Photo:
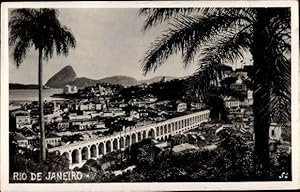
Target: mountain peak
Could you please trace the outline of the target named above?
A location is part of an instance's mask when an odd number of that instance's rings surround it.
[[[70,65],[65,66],[63,69],[60,70],[73,70],[74,71],[72,66]]]
[[[49,79],[45,85],[52,88],[62,88],[67,84],[75,80],[77,76],[72,66],[68,65],[67,65],[53,76]]]
[[[120,85],[125,86],[137,85],[145,83],[150,84],[155,82],[168,81],[175,79],[176,79],[176,77],[168,76],[157,76],[151,79],[139,81],[132,77],[131,77],[124,75],[117,75],[100,79],[97,80],[84,77],[78,77],[73,69],[71,65],[67,65],[49,79],[45,85],[51,88],[62,88],[66,86],[67,84],[72,85],[74,85],[80,88],[88,86],[91,86],[97,83],[103,83],[116,84]]]

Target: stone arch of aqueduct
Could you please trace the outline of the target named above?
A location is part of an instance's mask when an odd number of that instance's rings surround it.
[[[141,127],[131,128],[127,128],[123,131],[107,136],[75,143],[68,145],[61,146],[49,149],[48,152],[53,152],[57,151],[61,154],[66,156],[69,161],[70,168],[81,167],[87,160],[100,158],[104,155],[113,151],[120,149],[124,149],[133,144],[142,140],[146,138],[152,138],[160,140],[165,140],[169,138],[173,135],[179,134],[194,128],[200,125],[200,124],[209,120],[209,110],[206,110],[170,119],[160,122],[147,125]]]

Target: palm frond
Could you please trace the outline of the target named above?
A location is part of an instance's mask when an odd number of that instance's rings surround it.
[[[290,45],[288,36],[281,34],[280,26],[281,26],[280,22],[275,21],[273,17],[268,26],[264,28],[262,32],[265,38],[261,40],[267,49],[264,49],[261,54],[260,59],[265,63],[260,63],[259,68],[257,67],[255,71],[255,81],[257,85],[256,89],[254,93],[254,98],[260,98],[255,100],[255,111],[260,117],[272,120],[273,121],[284,124],[290,121],[290,108],[291,104],[290,97],[291,69],[291,65],[290,61],[287,57],[289,53]],[[290,34],[289,30],[283,33]]]
[[[219,36],[223,32],[223,36],[227,36],[228,29],[235,31],[250,31],[253,23],[252,17],[248,16],[253,14],[250,10],[243,8],[244,9],[236,8],[227,8],[225,9],[216,9],[214,15],[220,16],[225,15],[236,18],[236,20],[227,24],[228,26],[221,28],[218,32]],[[191,42],[185,51],[183,60],[186,67],[189,63],[194,60],[194,57],[198,51],[199,51],[202,44],[201,41],[202,41],[201,37],[197,36],[196,36],[193,42]],[[212,16],[207,16],[210,17]]]
[[[23,50],[29,46],[33,46],[37,49],[42,48],[43,50],[43,55],[44,59],[51,59],[55,51],[58,55],[62,54],[67,55],[70,47],[75,49],[76,42],[74,37],[70,30],[66,27],[62,25],[58,19],[58,14],[59,12],[55,9],[16,9],[11,12],[11,17],[9,23],[10,34],[9,39],[9,43],[11,47],[15,47],[14,52],[18,51],[21,53],[14,53],[16,63],[18,66],[25,56],[26,52],[27,51]]]
[[[14,9],[12,10],[10,15],[11,15],[10,21],[14,21],[19,20],[17,21],[26,20],[33,20],[37,13],[36,9],[23,8],[21,9]]]
[[[195,90],[199,94],[207,94],[207,92],[212,86],[217,84],[218,81],[222,79],[222,70],[221,66],[226,62],[233,63],[240,59],[244,58],[244,55],[248,50],[252,43],[251,29],[247,30],[242,30],[236,33],[229,35],[228,33],[225,37],[218,39],[220,40],[211,45],[203,49],[203,54],[206,55],[199,59],[198,64],[199,62],[199,67],[195,74],[191,77],[189,81],[188,80],[187,91],[188,95],[190,94],[194,94]],[[201,99],[208,99],[203,97],[202,95]]]
[[[27,38],[32,35],[34,29],[32,20],[35,16],[33,11],[29,9],[16,9],[11,12],[11,15],[8,26],[9,26],[10,33],[9,34],[9,45],[12,46],[19,40],[26,37]]]
[[[252,36],[251,29],[247,31],[246,30],[242,30],[236,33],[228,33],[222,38],[210,45],[204,49],[203,50],[203,54],[205,55],[201,60],[200,58],[199,64],[203,64],[209,62],[210,62],[211,58],[219,57],[222,63],[226,63],[232,64],[238,61],[239,60],[244,58],[244,54],[249,50],[252,44]],[[247,28],[250,27],[249,25]]]
[[[11,11],[11,15],[8,26],[9,26],[9,43],[11,50],[12,48],[14,62],[15,62],[18,68],[23,61],[26,56],[27,50],[32,46],[33,24],[32,20],[33,20],[36,15],[36,14],[35,10],[31,9],[15,9]]]
[[[32,42],[28,39],[23,38],[22,40],[17,41],[14,47],[13,52],[13,57],[17,67],[21,66],[20,65],[23,61],[26,56],[28,49],[32,46]]]
[[[75,48],[76,46],[76,42],[75,38],[71,32],[68,28],[64,26],[61,26],[57,28],[52,35],[54,36],[48,40],[49,42],[48,46],[45,46],[44,50],[44,56],[47,60],[48,59],[52,58],[53,53],[55,49],[55,51],[57,55],[62,55],[67,56],[69,52],[69,48]]]
[[[172,28],[169,28],[166,32],[162,37],[153,42],[150,47],[142,61],[143,70],[144,74],[152,70],[155,71],[170,55],[181,51],[184,57],[185,50],[189,48],[195,41],[199,44],[206,44],[214,39],[214,37],[223,31],[226,31],[230,25],[241,18],[237,16],[223,15],[218,16],[210,17],[203,17],[201,16],[197,17],[183,16],[175,20],[172,24]]]
[[[143,15],[147,17],[144,23],[143,30],[145,31],[163,22],[167,21],[172,18],[182,15],[190,14],[191,12],[195,12],[202,11],[205,13],[209,11],[209,9],[208,8],[204,9],[206,8],[141,8],[138,13],[139,15]]]
[[[286,57],[290,57],[290,51],[291,47],[290,42],[290,32],[289,23],[290,17],[288,9],[279,8],[274,10],[273,14],[277,14],[270,22],[268,33],[269,39],[268,57],[266,61],[269,65],[273,65],[271,71],[268,72],[272,74],[272,78],[270,79],[271,85],[270,95],[271,95],[270,107],[272,120],[283,125],[290,121],[291,106],[291,102],[290,98],[291,94],[290,86],[291,82],[291,61]]]
[[[272,77],[273,75],[271,82],[272,82],[271,93],[271,98],[270,107],[272,112],[271,117],[273,120],[279,123],[286,124],[284,123],[290,122],[291,104],[291,92],[290,88],[291,80],[291,63],[281,51],[280,49],[275,49],[274,47],[272,48],[274,67],[273,66]]]

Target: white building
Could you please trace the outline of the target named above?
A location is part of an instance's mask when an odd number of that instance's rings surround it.
[[[116,110],[118,111],[113,111],[113,116],[125,116],[126,115],[125,111],[121,110]]]
[[[88,111],[95,110],[96,109],[96,105],[93,103],[81,103],[79,107],[80,111]]]
[[[99,112],[101,113],[92,113],[90,114],[92,118],[94,118],[98,116],[98,117],[102,117],[103,116],[103,112]]]
[[[99,122],[97,123],[95,128],[100,129],[106,128],[105,127],[105,123],[103,122]]]
[[[91,115],[69,115],[69,119],[72,120],[86,120],[91,119]]]
[[[64,130],[69,129],[69,124],[71,124],[67,121],[63,121],[65,122],[58,122],[57,124],[57,128],[60,130]]]
[[[80,130],[88,129],[95,125],[96,127],[97,121],[95,120],[91,120],[83,121],[79,120],[75,120],[71,122],[72,126],[77,126],[79,127],[79,131]]]
[[[228,108],[236,108],[240,107],[240,101],[237,99],[235,99],[231,97],[227,97],[224,99],[225,105],[225,107]]]
[[[138,119],[140,118],[140,114],[136,111],[130,111],[130,115],[129,118],[131,119],[135,119],[133,118]]]
[[[247,99],[253,99],[253,91],[251,90],[247,90]]]
[[[20,129],[24,127],[32,127],[30,114],[26,111],[22,110],[18,110],[13,112],[12,111],[11,115],[14,121],[16,129]]]
[[[205,104],[203,103],[191,103],[191,107],[196,109],[200,109],[205,107]]]
[[[183,103],[179,103],[177,106],[177,112],[183,112],[187,110],[187,103],[181,102]]]
[[[98,88],[99,90],[100,96],[108,96],[113,94],[113,90],[112,92],[111,88],[106,88],[101,85],[100,84]]]
[[[282,130],[281,126],[280,126],[276,123],[271,123],[269,130],[269,136],[270,140],[276,141],[280,141],[281,139]]]
[[[99,111],[103,110],[104,106],[104,104],[98,103],[95,104],[95,108],[98,112]]]
[[[53,147],[60,146],[61,144],[61,137],[53,133],[48,133],[46,136],[45,141],[48,147],[49,145]]]
[[[242,78],[238,78],[236,82],[230,85],[230,88],[237,91],[246,91],[247,87],[245,84],[244,85],[241,79]]]
[[[25,136],[20,133],[15,133],[17,134],[13,135],[13,141],[14,139],[17,143],[19,147],[27,147],[28,145],[28,140]]]
[[[241,71],[237,71],[236,74],[238,77],[243,78],[248,78],[247,72]]]
[[[67,94],[73,94],[78,92],[78,88],[76,86],[66,85],[63,90],[64,93]]]

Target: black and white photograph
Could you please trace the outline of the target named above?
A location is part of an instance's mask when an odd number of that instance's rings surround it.
[[[1,10],[1,191],[51,191],[55,189],[73,191],[93,189],[101,191],[118,190],[141,191],[235,189],[299,189],[299,93],[299,25],[298,1],[191,1],[89,2],[3,3]]]

